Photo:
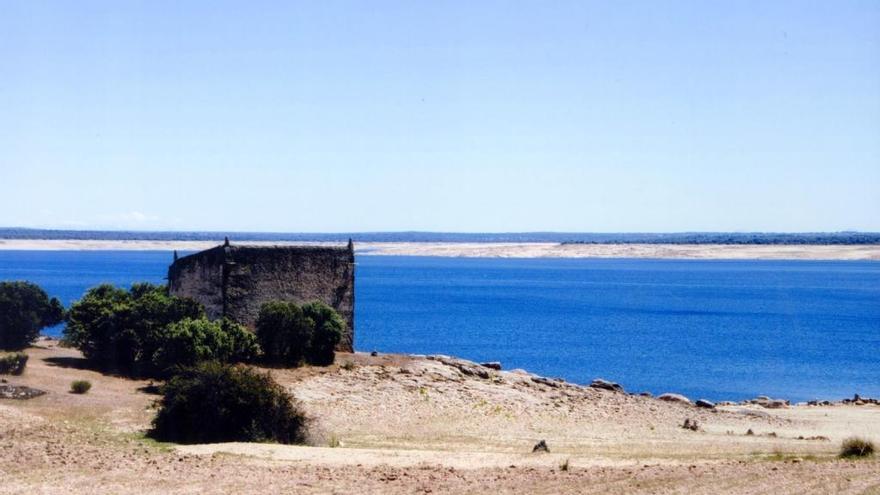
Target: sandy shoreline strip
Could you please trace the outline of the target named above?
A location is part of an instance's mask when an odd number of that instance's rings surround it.
[[[880,260],[880,245],[717,245],[675,244],[577,244],[539,243],[433,243],[399,242],[376,243],[365,242],[356,244],[357,255],[418,256],[500,258],[642,258],[665,259],[785,259],[820,260]],[[75,251],[118,250],[196,251],[216,246],[219,242],[201,241],[91,240],[34,240],[0,239],[0,250],[71,250]],[[254,241],[242,243],[253,245],[341,245],[337,243],[309,242],[289,242]]]

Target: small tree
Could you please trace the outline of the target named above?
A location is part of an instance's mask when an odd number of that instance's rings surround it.
[[[332,307],[318,301],[305,304],[302,309],[304,315],[311,324],[312,328],[312,337],[306,355],[306,359],[310,364],[325,366],[332,364],[335,358],[335,348],[341,339],[345,326],[345,321]]]
[[[291,302],[276,301],[264,304],[261,308],[256,325],[257,336],[267,362],[274,364],[293,366],[299,366],[305,360],[308,347],[312,339],[313,325],[306,317],[300,307],[296,304]]]
[[[205,443],[235,441],[276,441],[282,443],[300,443],[305,439],[306,417],[298,408],[292,397],[267,374],[259,373],[248,367],[206,362],[194,367],[183,370],[168,381],[162,388],[163,395],[150,435],[159,440],[186,443]]]
[[[0,375],[4,374],[21,375],[25,370],[29,357],[28,355],[22,352],[15,352],[7,354],[0,353]]]
[[[259,352],[255,336],[240,325],[230,321],[212,322],[205,318],[197,319],[188,318],[171,324],[159,333],[158,346],[152,357],[152,363],[156,372],[161,375],[166,375],[176,367],[191,366],[203,361],[238,362],[247,362],[253,360]]]
[[[166,287],[149,284],[136,284],[128,291],[105,284],[89,290],[81,300],[73,304],[68,312],[65,340],[83,352],[85,357],[99,366],[128,374],[152,373],[152,358],[162,341],[162,334],[169,325],[186,318],[197,319],[204,316],[204,310],[197,302],[169,295]]]
[[[11,350],[20,350],[30,346],[38,336],[41,329],[63,322],[64,310],[57,298],[49,298],[45,291],[35,284],[27,282],[0,282],[0,349]]]

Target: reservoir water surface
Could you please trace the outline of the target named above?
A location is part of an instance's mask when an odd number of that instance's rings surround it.
[[[677,392],[696,398],[735,400],[763,395],[799,400],[844,398],[855,393],[880,397],[880,263],[869,261],[757,261],[606,259],[506,259],[357,256],[355,346],[362,351],[450,354],[468,359],[501,361],[506,369],[518,368],[579,383],[599,377],[621,382],[628,391]],[[81,296],[87,288],[105,282],[124,286],[136,281],[163,283],[171,252],[113,251],[0,251],[0,280],[31,280],[68,305]],[[60,327],[46,333],[59,334]]]

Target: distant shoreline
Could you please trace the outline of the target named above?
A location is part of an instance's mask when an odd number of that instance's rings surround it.
[[[670,232],[662,233],[640,232],[506,232],[484,233],[411,231],[313,233],[295,232],[167,231],[60,230],[0,227],[0,239],[33,240],[135,241],[187,241],[218,242],[227,237],[238,242],[346,242],[351,238],[357,243],[536,243],[573,244],[651,244],[710,245],[880,245],[880,232],[841,231],[835,232]]]
[[[492,258],[631,258],[656,259],[803,260],[880,260],[880,245],[872,244],[862,245],[762,244],[660,244],[610,243],[606,244],[531,242],[357,242],[355,246],[357,255],[384,256],[418,256]],[[0,250],[81,251],[116,250],[147,251],[197,251],[219,245],[214,241],[140,240],[68,240],[0,239]],[[247,241],[240,244],[267,245],[342,245],[338,242]]]

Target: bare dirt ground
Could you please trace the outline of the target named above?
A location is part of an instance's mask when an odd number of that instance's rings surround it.
[[[395,243],[357,243],[355,247],[357,255],[377,255],[467,257],[543,258],[641,258],[664,259],[801,259],[824,260],[880,260],[880,245],[686,245],[664,244],[570,244],[548,243],[422,243],[399,242]],[[18,240],[0,239],[0,250],[163,250],[198,251],[216,246],[220,242],[190,241],[134,241],[70,240]],[[338,243],[269,242],[246,242],[255,245],[342,245]]]
[[[836,456],[841,439],[854,434],[880,441],[880,407],[873,405],[765,409],[754,406],[728,406],[714,411],[637,396],[555,382],[521,372],[483,370],[478,377],[467,363],[394,355],[340,354],[333,367],[270,371],[276,380],[288,387],[313,419],[311,446],[236,443],[188,446],[155,443],[143,436],[155,411],[148,382],[103,375],[84,368],[78,353],[45,340],[27,352],[32,356],[24,376],[4,377],[11,383],[39,388],[49,393],[29,401],[0,400],[0,493],[578,493],[880,493],[880,459],[840,460]],[[81,396],[68,393],[70,381],[84,378],[94,383],[91,392]],[[544,438],[551,452],[532,453],[532,446]],[[699,432],[679,427],[685,419],[698,420]]]

